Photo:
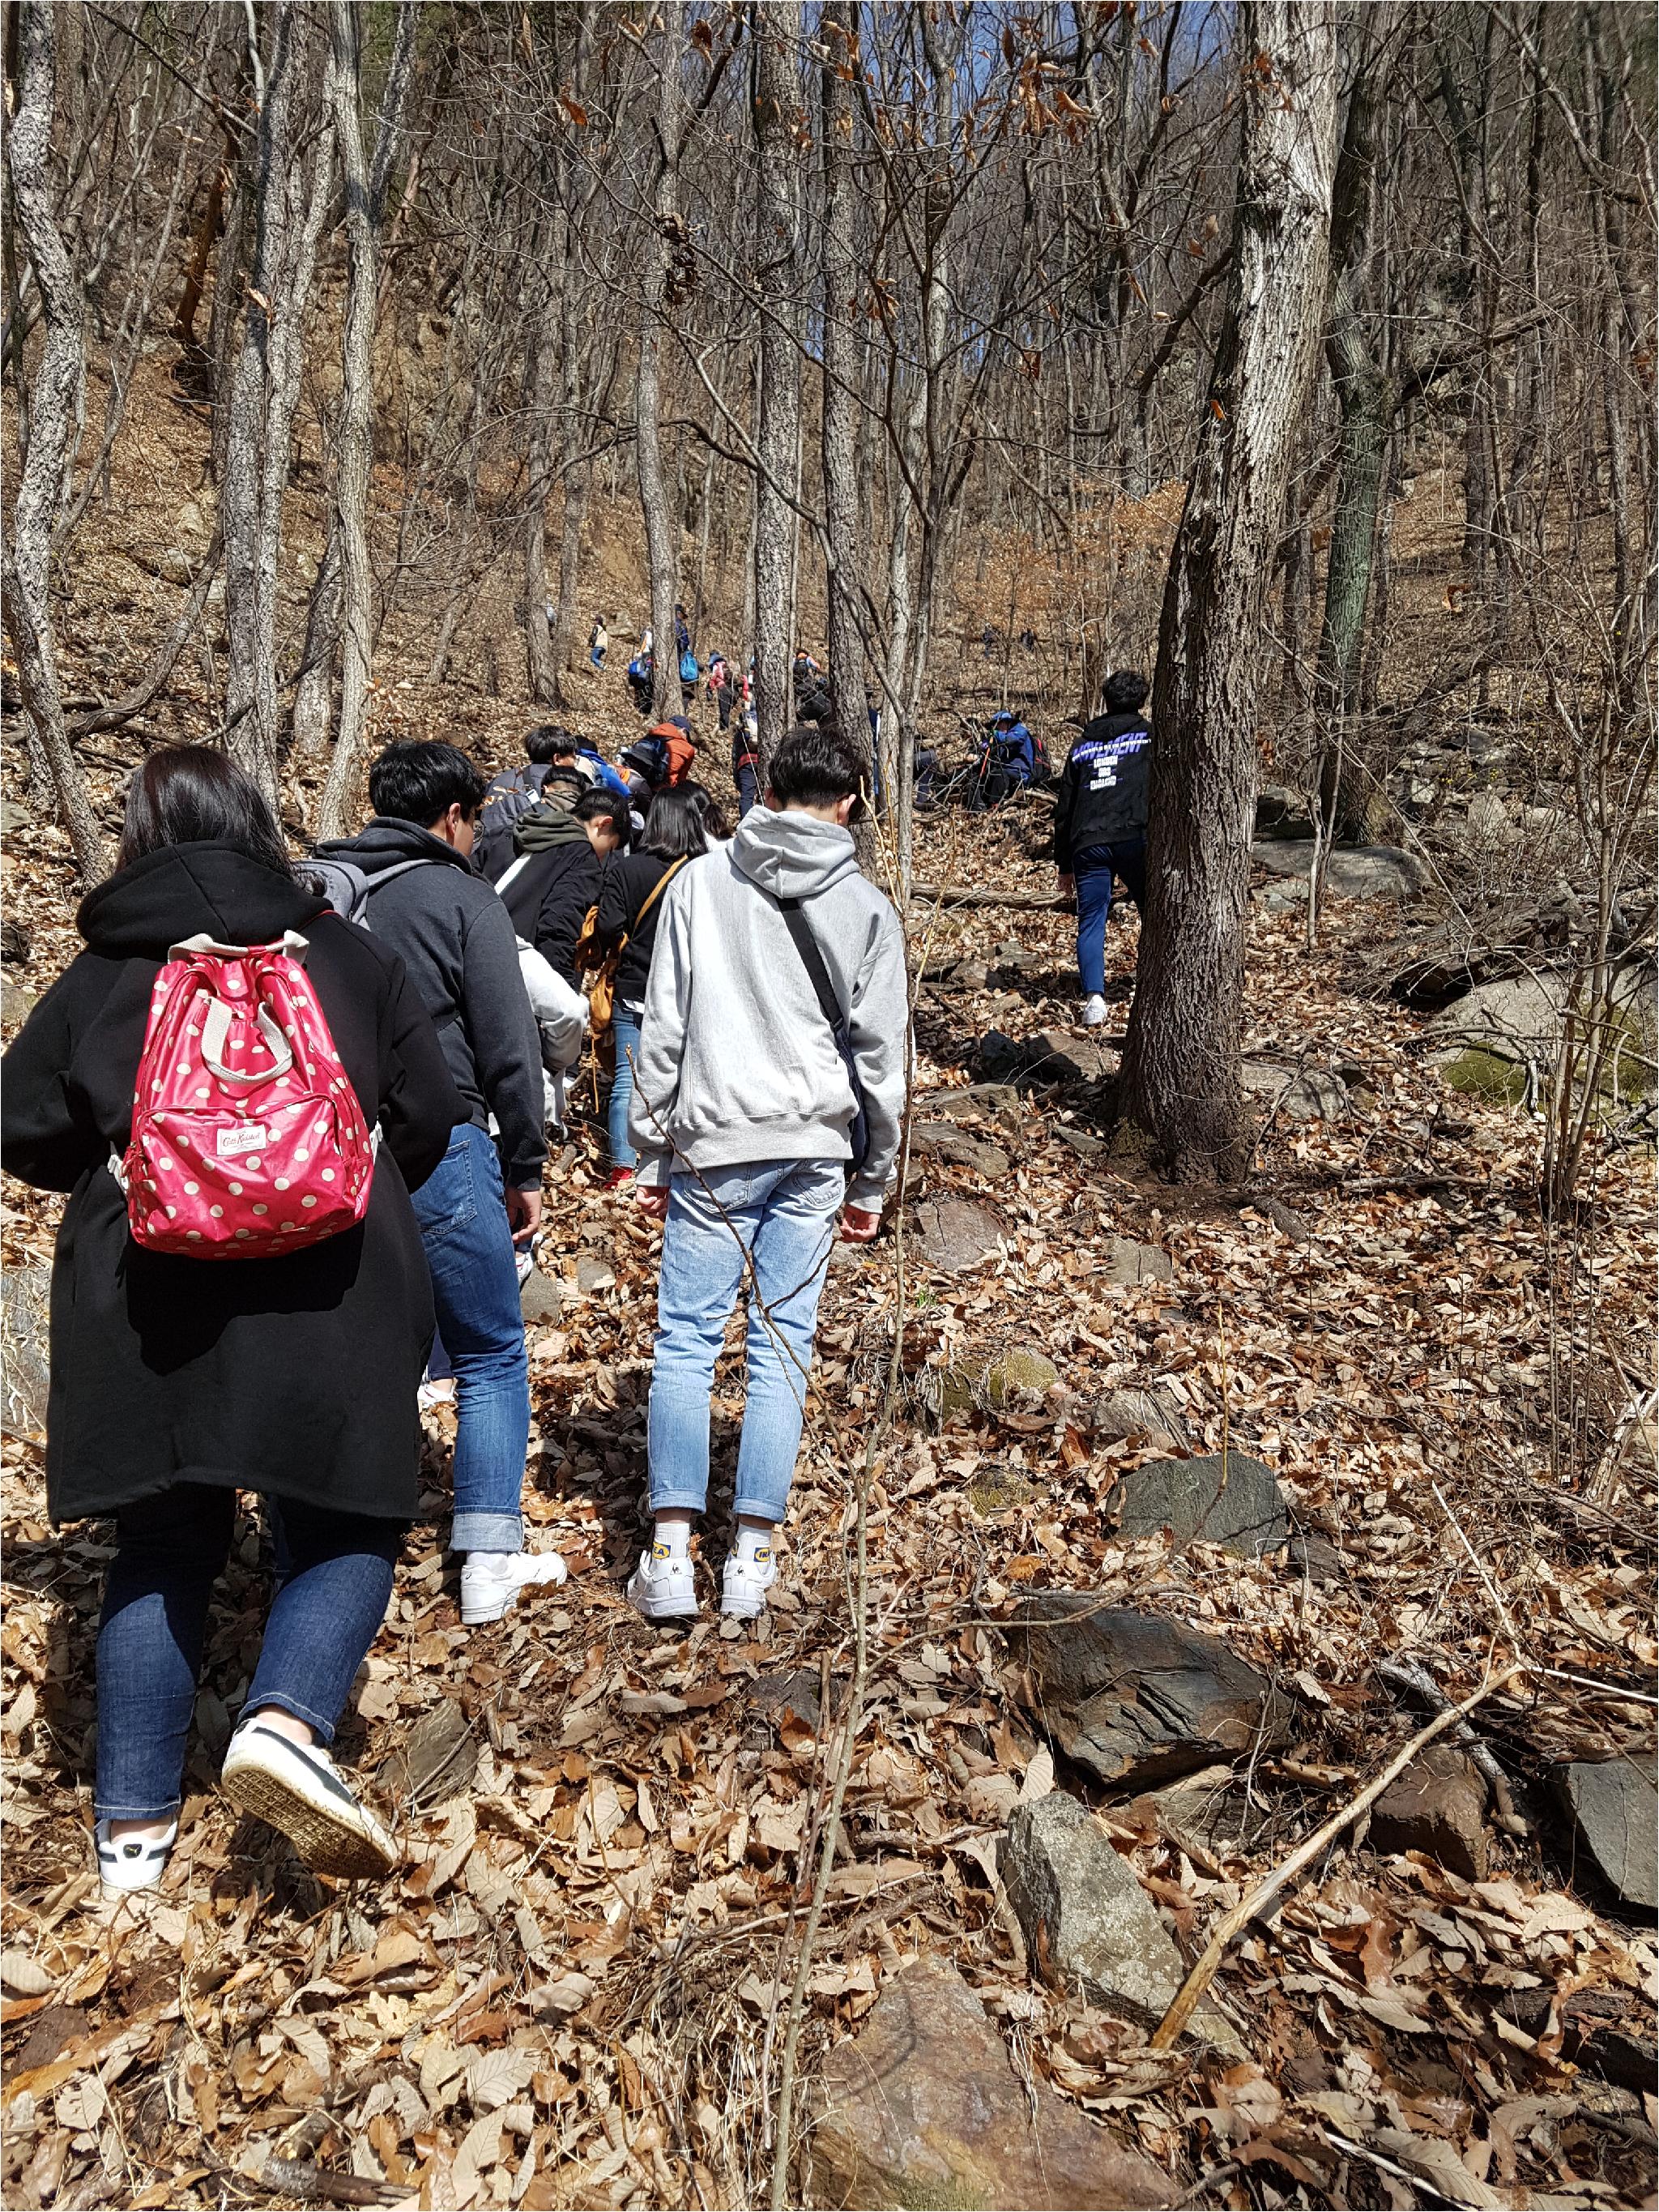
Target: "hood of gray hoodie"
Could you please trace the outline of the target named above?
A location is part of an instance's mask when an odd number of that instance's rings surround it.
[[[854,842],[849,830],[801,811],[775,812],[757,805],[750,810],[738,829],[730,848],[733,862],[748,878],[775,897],[813,898],[858,871]]]

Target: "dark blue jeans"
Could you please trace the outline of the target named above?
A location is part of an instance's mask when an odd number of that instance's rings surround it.
[[[475,1124],[455,1127],[444,1160],[412,1197],[431,1274],[439,1334],[456,1381],[458,1427],[453,1470],[454,1513],[452,1543],[455,1551],[520,1549],[522,1540],[520,1500],[529,1432],[530,1407],[522,1308],[499,1162],[493,1139]]]
[[[236,1492],[214,1486],[180,1484],[122,1510],[117,1517],[117,1553],[109,1568],[97,1646],[98,1727],[94,1814],[100,1819],[160,1819],[177,1808],[212,1589],[227,1557],[234,1524]],[[324,1742],[331,1742],[355,1675],[380,1626],[390,1595],[404,1524],[289,1502],[270,1509],[277,1543],[277,1576],[264,1637],[245,1710],[273,1705],[308,1723]]]
[[[1084,995],[1103,995],[1105,985],[1104,962],[1105,935],[1112,906],[1114,876],[1121,879],[1139,912],[1144,915],[1146,855],[1144,837],[1083,849],[1074,855],[1073,868],[1078,906],[1077,958]]]
[[[757,767],[745,761],[738,764],[735,771],[735,781],[738,793],[739,820],[759,802],[759,781]]]

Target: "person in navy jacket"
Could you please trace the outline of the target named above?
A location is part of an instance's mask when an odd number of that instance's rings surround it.
[[[1054,854],[1061,896],[1077,895],[1077,955],[1084,1000],[1083,1024],[1095,1027],[1106,1019],[1104,945],[1115,876],[1143,915],[1152,736],[1144,706],[1149,687],[1144,676],[1123,670],[1109,676],[1104,687],[1104,712],[1088,723],[1071,748],[1060,782],[1055,808]]]

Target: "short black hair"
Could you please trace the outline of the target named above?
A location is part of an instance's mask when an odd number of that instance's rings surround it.
[[[398,741],[384,750],[369,771],[369,797],[375,815],[411,821],[426,829],[444,817],[451,806],[459,805],[465,817],[475,817],[485,802],[486,781],[471,759],[456,747],[440,741]]]
[[[573,817],[582,824],[611,818],[620,839],[626,842],[630,831],[630,811],[629,804],[606,787],[596,786],[586,790],[571,810]]]
[[[560,725],[543,724],[531,730],[525,738],[525,750],[528,759],[535,764],[547,763],[562,753],[574,753],[577,748],[574,738]]]
[[[860,793],[866,776],[864,767],[854,748],[831,728],[821,725],[793,728],[786,737],[771,761],[767,780],[772,793],[785,805],[826,805]]]
[[[1103,689],[1103,698],[1106,708],[1114,712],[1129,712],[1139,708],[1147,696],[1150,686],[1147,679],[1137,672],[1124,670],[1112,672],[1107,678]]]

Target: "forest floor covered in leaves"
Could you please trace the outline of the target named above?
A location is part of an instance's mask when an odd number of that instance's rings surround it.
[[[918,929],[916,1125],[899,1237],[836,1255],[779,1589],[753,1630],[706,1616],[688,1635],[646,1626],[621,1595],[641,1535],[657,1232],[603,1184],[603,1131],[584,1118],[552,1176],[531,1342],[536,1420],[526,1509],[537,1540],[566,1553],[573,1579],[484,1631],[462,1631],[445,1538],[447,1416],[428,1424],[428,1502],[342,1735],[342,1756],[405,1838],[408,1863],[382,1886],[319,1881],[216,1795],[216,1761],[252,1671],[267,1578],[251,1513],[214,1613],[179,1844],[156,1902],[104,1908],[88,1868],[93,1651],[106,1528],[47,1526],[37,1442],[4,1443],[4,2202],[34,2206],[337,2203],[738,2207],[767,2197],[787,2004],[865,1607],[871,1656],[839,1845],[809,1978],[791,2201],[838,2201],[815,2085],[918,1960],[948,1960],[1000,2038],[1039,2135],[1065,2115],[1160,2170],[1169,2204],[1599,2206],[1650,2202],[1655,2167],[1653,1917],[1619,1903],[1585,1861],[1553,1785],[1564,1763],[1651,1753],[1654,1489],[1650,1435],[1607,1465],[1628,1376],[1645,1367],[1653,1261],[1650,1164],[1638,1153],[1599,1161],[1578,1222],[1540,1222],[1536,1122],[1441,1089],[1417,1022],[1376,986],[1388,909],[1335,901],[1323,950],[1305,951],[1299,913],[1252,913],[1248,1049],[1339,1080],[1340,1118],[1290,1121],[1268,1098],[1252,1186],[1237,1203],[1115,1170],[1090,1066],[969,1090],[987,1031],[1024,1042],[1074,1018],[1068,919],[1054,912],[952,909]],[[1025,1942],[997,1869],[1008,1818],[1059,1789],[1082,1801],[1188,1963],[1215,1921],[1381,1768],[1426,1717],[1378,1668],[1406,1660],[1454,1701],[1520,1662],[1473,1717],[1512,1788],[1513,1817],[1484,1822],[1475,1869],[1346,1831],[1233,1944],[1210,1993],[1224,2027],[1150,2052],[1150,2017],[1085,1998]],[[1180,1817],[1147,1782],[1114,1790],[1068,1755],[1012,1622],[1033,1593],[1075,1592],[1212,1636],[1269,1680],[1280,1720],[1208,1778],[1215,1818]],[[1277,1477],[1296,1541],[1256,1559],[1119,1528],[1128,1477],[1172,1455],[1248,1455]],[[31,939],[17,981],[41,989],[72,951],[63,842],[45,827],[11,844],[9,902]],[[1045,888],[1022,820],[924,823],[919,872],[933,882]],[[54,1206],[8,1183],[3,1243],[9,1267],[50,1255]],[[944,1200],[989,1210],[987,1249],[965,1267],[930,1263]],[[734,1358],[716,1383],[716,1468],[729,1495],[741,1382]],[[873,1436],[866,1589],[854,1571],[855,1487]],[[1115,1056],[1133,963],[1133,922],[1111,933]],[[1139,1391],[1159,1431],[1102,1414]],[[705,1580],[724,1548],[718,1510],[701,1541]],[[987,1362],[1039,1354],[990,1389]]]

